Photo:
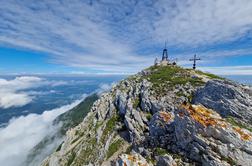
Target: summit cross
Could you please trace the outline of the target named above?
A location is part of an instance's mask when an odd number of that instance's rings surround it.
[[[193,68],[195,71],[196,67],[196,62],[197,60],[201,60],[201,59],[196,57],[196,54],[195,54],[193,59],[189,59],[189,61],[193,61]]]

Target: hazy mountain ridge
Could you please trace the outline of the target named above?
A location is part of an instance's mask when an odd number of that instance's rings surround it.
[[[57,149],[53,154],[43,161],[42,166],[70,165],[74,166],[79,165],[127,165],[131,164],[140,165],[186,165],[190,164],[195,165],[249,165],[252,158],[252,121],[252,89],[246,86],[240,85],[211,74],[181,68],[177,66],[168,66],[164,67],[151,67],[141,72],[122,81],[100,97],[93,105],[89,113],[79,125],[67,131],[65,140]]]

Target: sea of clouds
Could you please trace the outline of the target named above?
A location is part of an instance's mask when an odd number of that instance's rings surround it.
[[[54,119],[61,114],[71,109],[80,103],[85,97],[85,94],[79,99],[70,104],[66,105],[50,110],[46,110],[41,114],[35,114],[33,113],[26,116],[14,117],[11,119],[5,127],[0,128],[0,165],[13,166],[25,166],[25,162],[31,150],[43,139],[48,135],[52,135],[57,132],[60,127],[60,123],[56,125],[52,123]],[[8,108],[21,107],[32,102],[36,97],[42,93],[48,93],[34,90],[34,88],[45,86],[49,86],[53,87],[68,84],[64,81],[57,81],[49,80],[35,76],[19,76],[12,79],[6,79],[0,78],[0,108],[3,110]],[[48,153],[48,151],[52,151],[59,142],[57,142],[61,140],[55,140],[43,150],[43,153]]]
[[[26,116],[23,116],[10,120],[9,124],[4,128],[0,128],[0,165],[13,166],[18,166],[23,165],[29,154],[30,150],[35,146],[46,136],[55,133],[59,129],[60,125],[53,125],[53,120],[59,115],[71,109],[79,104],[84,98],[75,101],[71,104],[67,105],[51,110],[45,111],[41,114],[30,114]],[[55,146],[50,146],[48,150],[50,150]]]
[[[0,78],[0,108],[7,109],[5,108],[16,107],[20,107],[25,105],[33,101],[33,100],[38,94],[38,92],[30,91],[26,91],[29,89],[35,88],[43,86],[51,86],[53,87],[67,84],[67,82],[63,81],[50,81],[39,77],[33,76],[20,76],[10,80],[6,79]]]
[[[54,138],[51,142],[47,144],[39,151],[39,155],[35,155],[31,163],[27,163],[28,156],[33,152],[34,147],[44,139],[49,136],[55,135],[62,125],[60,123],[56,124],[53,123],[54,119],[58,117],[61,114],[71,109],[79,104],[87,96],[84,93],[80,99],[76,100],[70,104],[66,105],[50,110],[46,110],[41,114],[31,113],[25,116],[13,117],[4,127],[0,127],[0,166],[4,165],[9,166],[18,166],[37,165],[60,144],[63,138],[59,137]],[[4,109],[9,108],[20,107],[32,102],[36,97],[42,93],[52,93],[50,92],[37,91],[36,88],[44,86],[51,86],[51,87],[69,84],[72,82],[62,81],[57,81],[49,80],[35,76],[20,76],[15,78],[10,79],[6,79],[0,78],[0,107],[4,112]],[[101,83],[94,92],[100,94],[105,91],[108,91],[114,83],[110,84],[103,84]]]

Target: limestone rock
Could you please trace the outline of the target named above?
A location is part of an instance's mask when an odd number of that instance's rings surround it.
[[[135,153],[133,154],[121,154],[117,160],[115,165],[118,166],[152,166],[152,164],[147,162],[146,159],[145,159],[139,154]]]
[[[231,82],[216,80],[212,80],[207,82],[206,86],[196,91],[195,96],[193,100],[193,103],[197,104],[201,104],[207,107],[217,111],[220,114],[225,117],[230,116],[235,116],[242,119],[249,121],[252,119],[252,100],[251,89],[236,84]]]
[[[157,163],[157,166],[177,166],[177,164],[174,160],[171,155],[163,155],[165,156],[160,156]]]

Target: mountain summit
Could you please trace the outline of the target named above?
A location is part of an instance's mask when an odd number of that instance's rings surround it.
[[[173,65],[166,66],[153,66],[143,71],[124,80],[112,87],[110,91],[104,93],[95,101],[88,114],[80,124],[66,132],[66,137],[60,146],[47,158],[43,161],[42,166],[58,166],[109,165],[126,166],[135,165],[144,166],[153,165],[164,166],[187,165],[203,165],[208,166],[237,165],[250,166],[252,159],[252,91],[251,87],[241,85],[214,75],[196,70],[186,69]]]

